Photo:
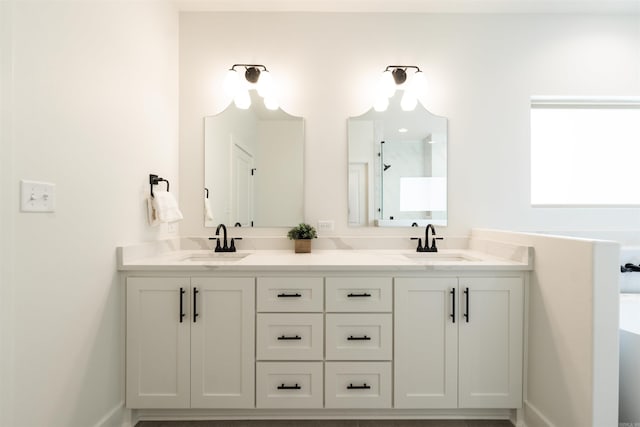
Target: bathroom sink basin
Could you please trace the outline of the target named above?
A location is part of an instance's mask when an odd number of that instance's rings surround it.
[[[419,263],[426,263],[430,264],[440,262],[469,262],[478,261],[478,259],[464,254],[451,253],[429,252],[415,252],[417,253],[405,254],[404,256],[414,262]]]
[[[246,253],[230,252],[212,252],[194,253],[190,254],[180,259],[180,261],[187,262],[206,262],[227,263],[231,263],[236,262],[243,259],[250,254]]]

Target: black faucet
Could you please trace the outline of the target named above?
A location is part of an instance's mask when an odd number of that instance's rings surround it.
[[[227,239],[227,229],[225,225],[221,223],[217,226],[215,234],[217,236],[219,236],[220,230],[221,228],[223,231],[223,244],[221,248],[220,238],[218,237],[210,237],[209,240],[216,240],[216,246],[214,250],[216,252],[236,252],[235,240],[242,240],[242,238],[237,237],[236,239],[232,238],[229,246]]]
[[[419,238],[410,238],[413,240],[418,240],[418,245],[415,252],[437,252],[438,250],[436,243],[437,240],[443,240],[443,237],[435,237],[436,234],[435,229],[432,224],[427,224],[425,231],[425,244],[423,248],[422,244],[422,240]],[[429,244],[429,230],[431,230],[432,237],[431,238],[431,244]]]

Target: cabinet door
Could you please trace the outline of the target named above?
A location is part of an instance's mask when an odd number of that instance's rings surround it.
[[[456,408],[457,404],[458,329],[453,312],[457,307],[455,290],[457,285],[457,278],[395,278],[395,347],[394,360],[395,408]]]
[[[459,363],[459,404],[461,408],[519,408],[522,404],[523,315],[523,287],[521,278],[460,278],[460,296],[461,306],[459,332],[460,336]]]
[[[192,278],[193,289],[191,323],[191,408],[254,408],[255,363],[254,354],[255,296],[254,278]]]
[[[189,352],[189,334],[190,322],[186,316],[188,307],[190,282],[190,278],[135,278],[127,278],[127,288],[126,309],[127,314],[126,329],[126,402],[128,408],[189,408]],[[181,323],[181,298],[184,316]]]

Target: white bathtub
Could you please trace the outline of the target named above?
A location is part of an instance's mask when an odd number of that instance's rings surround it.
[[[619,422],[634,425],[640,425],[640,294],[621,294],[620,299],[620,373],[619,406]]]

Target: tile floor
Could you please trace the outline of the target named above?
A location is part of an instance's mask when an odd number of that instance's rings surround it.
[[[280,420],[264,421],[256,420],[252,421],[242,420],[236,420],[232,421],[141,421],[135,427],[513,427],[511,423],[507,420],[360,420],[307,420],[303,421],[299,420]]]

